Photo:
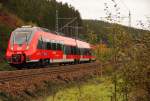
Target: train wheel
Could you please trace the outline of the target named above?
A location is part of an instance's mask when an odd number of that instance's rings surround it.
[[[80,61],[75,59],[74,62],[74,64],[79,64],[80,62]]]
[[[88,62],[91,63],[92,61],[90,58]]]
[[[50,60],[48,59],[41,59],[40,62],[40,66],[46,66],[50,64]]]

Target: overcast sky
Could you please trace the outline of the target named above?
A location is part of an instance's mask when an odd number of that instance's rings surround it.
[[[105,20],[105,19],[100,17],[106,17],[106,11],[103,10],[107,7],[105,5],[107,2],[108,10],[108,11],[115,15],[116,15],[116,9],[114,7],[114,2],[111,2],[114,0],[57,0],[57,1],[70,4],[77,9],[80,13],[82,18],[85,19],[94,19],[101,20],[99,19]],[[145,26],[143,27],[147,27],[148,26],[148,22],[146,18],[146,16],[149,16],[150,18],[150,0],[115,0],[118,6],[118,8],[120,8],[118,12],[120,11],[121,12],[120,16],[123,17],[124,17],[128,16],[128,12],[130,9],[131,13],[132,21],[132,26],[137,27],[137,22],[139,25],[139,19],[140,21],[141,19]],[[121,22],[121,24],[128,25],[128,19],[122,19]]]

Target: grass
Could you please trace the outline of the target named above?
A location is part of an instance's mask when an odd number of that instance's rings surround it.
[[[16,69],[14,68],[13,68],[6,62],[0,62],[0,71],[11,71]]]
[[[90,76],[90,77],[85,78],[79,81],[74,81],[70,82],[67,84],[58,84],[55,82],[47,82],[45,81],[44,85],[40,87],[37,86],[37,91],[33,92],[25,91],[22,96],[22,94],[18,96],[8,96],[4,93],[0,93],[0,99],[2,99],[2,101],[110,101],[110,99],[112,95],[113,90],[113,86],[112,82],[111,77],[103,77],[103,78],[95,76],[93,77]],[[118,101],[120,101],[119,99]],[[33,95],[35,96],[32,96]]]
[[[112,94],[112,88],[113,86],[111,81],[109,77],[108,79],[107,77],[105,78],[96,78],[89,80],[83,84],[79,85],[80,84],[75,83],[73,87],[62,89],[64,90],[59,90],[55,95],[54,99],[53,100],[53,96],[49,96],[45,101],[110,101],[110,98]]]
[[[11,96],[9,96],[9,94],[2,92],[0,92],[0,101],[14,101],[13,97]]]

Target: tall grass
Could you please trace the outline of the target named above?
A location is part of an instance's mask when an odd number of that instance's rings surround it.
[[[107,78],[94,77],[96,78],[90,79],[83,84],[74,83],[74,86],[69,88],[66,88],[57,92],[54,99],[53,96],[49,96],[45,101],[110,101],[110,100],[112,93],[112,83],[110,79],[106,77]]]

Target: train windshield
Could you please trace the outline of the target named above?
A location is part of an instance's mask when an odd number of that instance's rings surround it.
[[[20,45],[24,44],[28,44],[29,41],[31,36],[31,32],[29,31],[17,31],[13,33],[12,40],[13,44],[19,44]]]

